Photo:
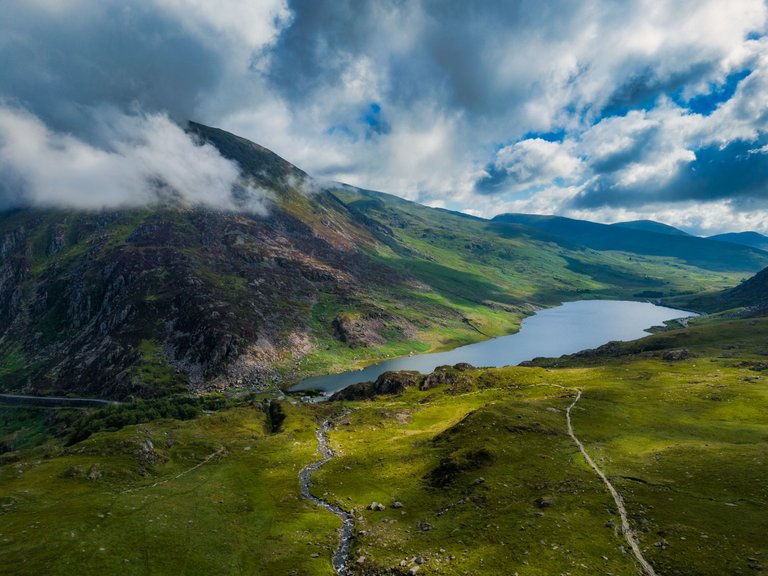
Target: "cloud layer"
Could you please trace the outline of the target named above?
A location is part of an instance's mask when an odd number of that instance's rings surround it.
[[[199,0],[138,0],[127,5],[116,0],[8,0],[0,26],[0,190],[5,203],[32,198],[41,203],[97,205],[152,181],[152,173],[194,201],[225,202],[221,190],[234,183],[230,164],[174,131],[172,123],[192,119],[225,128],[265,145],[317,176],[382,190],[427,203],[489,215],[511,210],[559,213],[609,221],[629,217],[656,217],[700,231],[752,228],[768,230],[768,42],[765,38],[768,11],[763,0],[574,2],[568,0],[470,3],[457,0],[370,1],[308,0],[227,0],[213,4]],[[106,181],[120,173],[119,185],[106,192]],[[21,140],[40,160],[19,153]],[[27,128],[36,138],[21,138]]]

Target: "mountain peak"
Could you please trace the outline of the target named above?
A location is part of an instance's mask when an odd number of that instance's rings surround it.
[[[221,129],[207,126],[190,120],[187,126],[187,132],[195,135],[201,140],[214,146],[222,156],[236,162],[246,176],[252,177],[267,184],[274,184],[278,181],[291,177],[303,180],[309,176],[302,170],[267,148],[244,138]]]

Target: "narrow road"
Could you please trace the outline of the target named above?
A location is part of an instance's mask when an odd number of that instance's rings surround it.
[[[643,572],[647,576],[657,576],[652,566],[645,558],[640,549],[636,534],[630,526],[627,513],[623,499],[604,473],[589,455],[581,441],[577,437],[574,432],[571,416],[571,411],[581,398],[582,390],[570,388],[570,390],[575,390],[577,394],[574,400],[567,409],[566,414],[568,433],[584,457],[586,461],[595,472],[602,480],[607,487],[613,498],[620,515],[623,534]],[[568,389],[557,385],[554,385],[561,388]]]
[[[312,503],[325,509],[339,517],[342,522],[339,532],[339,543],[332,559],[332,564],[337,574],[341,576],[348,575],[347,562],[354,530],[354,519],[353,515],[334,504],[313,495],[311,491],[311,475],[334,457],[334,453],[330,448],[327,434],[333,422],[328,418],[317,430],[316,435],[318,442],[317,452],[322,456],[320,460],[310,463],[300,471],[299,476],[301,487],[301,493],[304,498]]]
[[[61,407],[99,407],[120,404],[119,402],[101,399],[89,398],[56,397],[52,396],[37,396],[6,394],[0,394],[0,403],[15,405],[44,406]]]

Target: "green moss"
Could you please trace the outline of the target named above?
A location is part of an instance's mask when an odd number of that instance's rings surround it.
[[[138,387],[138,396],[161,396],[187,392],[189,383],[187,376],[172,365],[164,355],[159,344],[152,340],[145,339],[140,342],[139,348],[140,358],[132,367],[131,375],[133,384]]]

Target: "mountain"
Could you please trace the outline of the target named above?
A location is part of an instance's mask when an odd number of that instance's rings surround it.
[[[734,285],[746,270],[755,271],[768,265],[768,254],[751,248],[693,238],[666,236],[710,253],[676,261],[626,250],[604,240],[605,252],[598,251],[588,233],[581,241],[545,229],[532,217],[526,222],[489,221],[424,206],[389,195],[342,185],[319,188],[297,167],[257,144],[217,129],[191,123],[190,130],[240,165],[247,180],[267,194],[268,214],[216,210],[170,201],[141,209],[101,211],[19,209],[0,214],[0,390],[40,394],[77,394],[110,398],[147,397],[241,385],[256,389],[287,385],[304,376],[338,371],[392,356],[446,348],[515,331],[523,317],[541,307],[581,298],[639,298],[667,296]],[[610,230],[619,238],[635,235],[639,244],[662,235],[567,220],[571,225]]]
[[[764,315],[768,314],[768,267],[757,274],[731,289],[727,290],[722,294],[721,298],[724,303],[723,307],[728,309],[738,307],[743,307],[748,308],[748,313],[753,314]]]
[[[658,256],[675,259],[681,262],[711,270],[755,272],[765,264],[768,253],[759,249],[691,236],[652,232],[647,230],[595,223],[556,216],[545,216],[521,214],[502,214],[492,220],[502,225],[522,225],[540,229],[565,242],[573,242],[585,247],[603,251],[620,251],[649,256]]]
[[[711,236],[708,238],[711,240],[733,243],[748,246],[763,250],[768,250],[768,237],[759,233],[751,231],[735,233],[728,233]]]
[[[689,234],[672,226],[662,223],[650,220],[636,220],[634,221],[620,222],[612,224],[612,226],[624,228],[640,230],[662,234],[667,234],[683,236],[690,236]]]

